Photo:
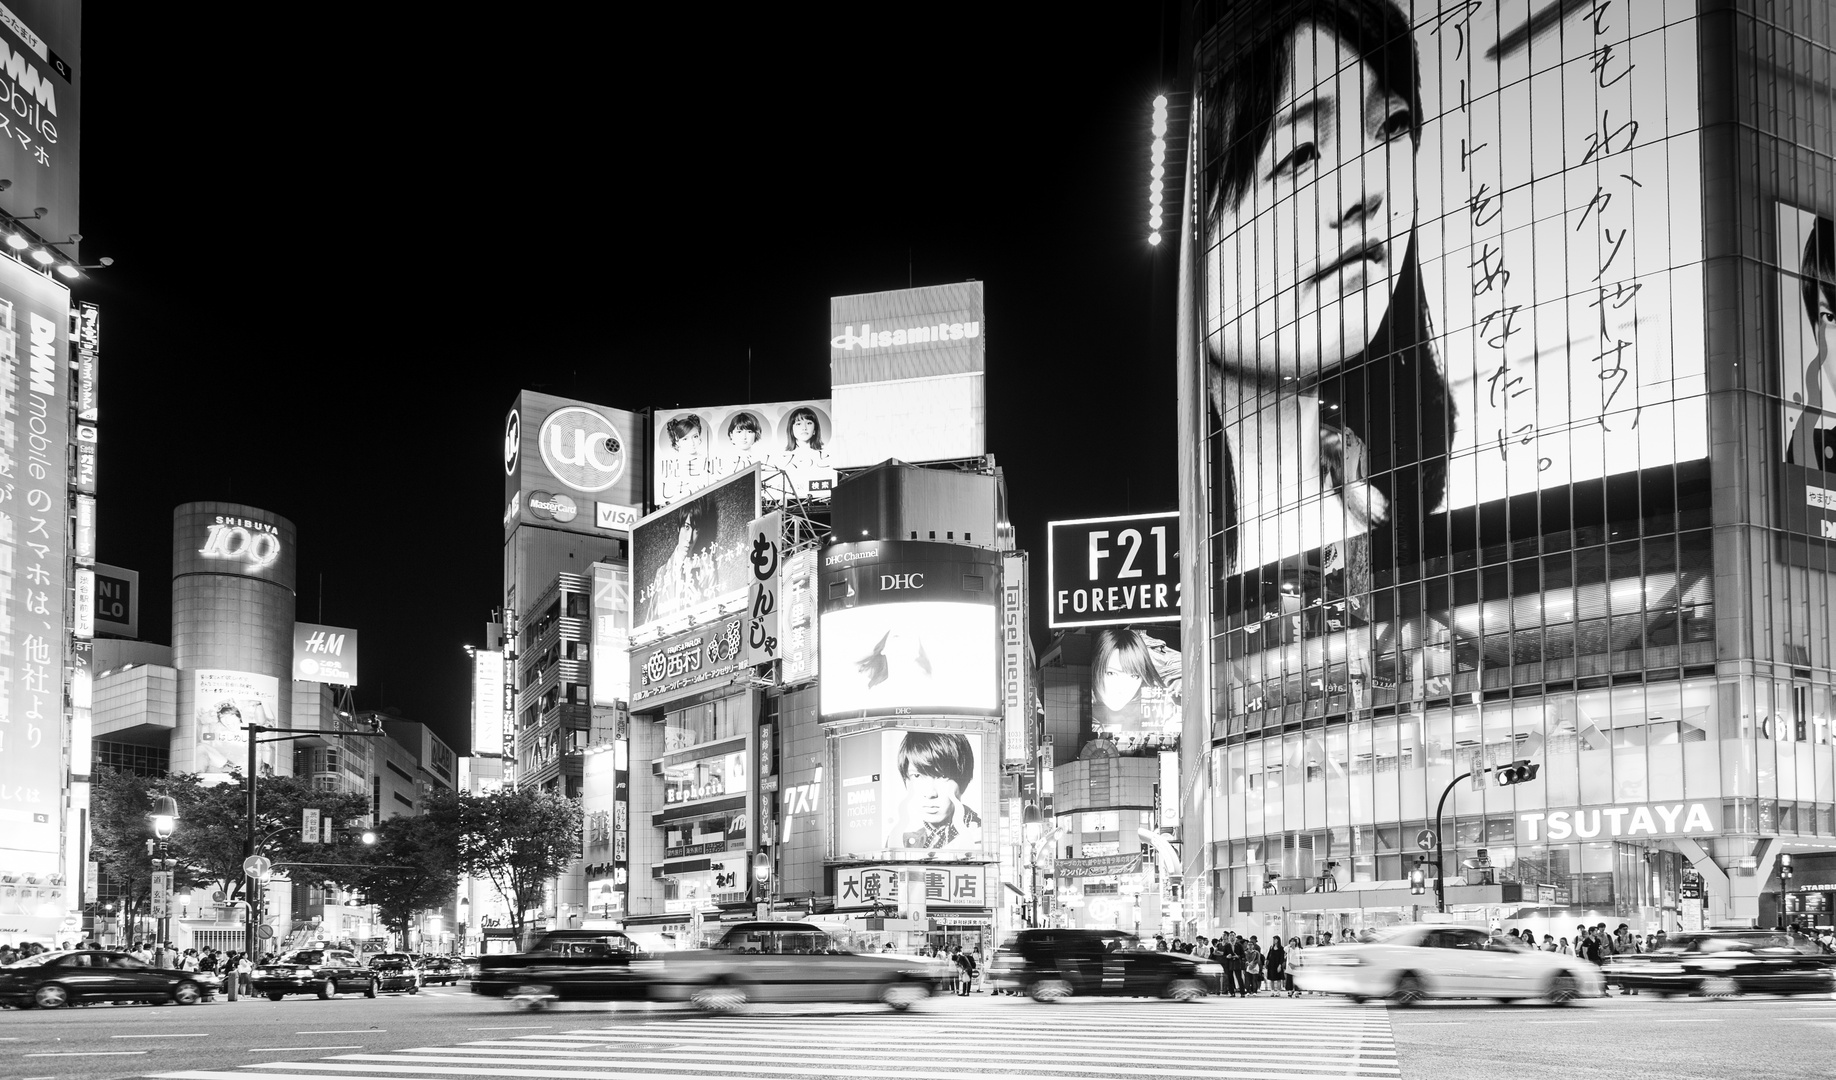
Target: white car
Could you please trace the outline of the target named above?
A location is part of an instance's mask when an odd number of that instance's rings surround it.
[[[1366,943],[1349,943],[1302,950],[1294,973],[1296,985],[1303,990],[1344,995],[1356,1002],[1382,998],[1404,1007],[1428,998],[1489,998],[1504,1001],[1539,999],[1558,1004],[1606,994],[1604,980],[1597,966],[1576,957],[1533,950],[1505,935],[1490,935],[1476,928],[1448,925],[1410,925],[1381,932]]]

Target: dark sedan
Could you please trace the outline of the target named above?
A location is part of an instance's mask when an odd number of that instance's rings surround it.
[[[421,983],[421,974],[411,962],[398,954],[394,957],[380,956],[371,959],[369,966],[375,990],[379,992],[402,992],[410,994],[418,994]]]
[[[662,966],[621,932],[598,930],[560,930],[548,932],[528,953],[484,955],[478,974],[471,981],[473,993],[530,1000],[643,1000],[651,979]]]
[[[326,948],[297,950],[254,969],[251,981],[254,992],[278,1001],[290,994],[312,993],[321,999],[337,998],[343,992],[360,992],[369,997],[376,997],[376,980],[369,968],[358,963],[354,953],[347,950]]]
[[[214,976],[193,972],[157,968],[124,953],[101,950],[82,950],[42,953],[0,968],[0,1003],[21,1007],[56,1008],[71,1004],[107,1001],[138,1001],[192,1005],[210,996],[216,989]]]
[[[435,956],[427,959],[422,965],[422,977],[425,984],[432,985],[453,985],[466,976],[465,966],[453,957]]]
[[[1605,967],[1606,981],[1627,990],[1649,991],[1659,996],[1698,994],[1715,997],[1730,997],[1745,993],[1802,994],[1826,994],[1836,991],[1836,956],[1824,954],[1812,939],[1782,931],[1744,930],[1722,930],[1674,934],[1653,952],[1615,956]]]
[[[1150,996],[1190,1002],[1206,995],[1204,970],[1193,957],[1143,948],[1137,938],[1121,931],[1041,928],[1021,930],[1002,945],[990,969],[995,989],[1024,993],[1045,1003],[1070,996]]]

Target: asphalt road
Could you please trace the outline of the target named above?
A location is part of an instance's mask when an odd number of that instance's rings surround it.
[[[1011,997],[941,997],[906,1015],[868,1006],[755,1006],[742,1016],[706,1017],[677,1006],[564,1004],[546,1012],[524,1012],[457,987],[377,998],[216,1001],[193,1006],[119,1006],[0,1012],[0,1075],[13,1080],[100,1080],[163,1076],[176,1080],[371,1080],[477,1080],[481,1077],[547,1078],[887,1077],[891,1080],[939,1080],[957,1077],[1169,1077],[1295,1080],[1323,1076],[1400,1080],[1605,1080],[1829,1077],[1836,999],[1744,998],[1723,1001],[1616,997],[1565,1008],[1456,1002],[1401,1009],[1322,998],[1211,999],[1192,1004],[1126,999],[1076,999],[1049,1006]]]

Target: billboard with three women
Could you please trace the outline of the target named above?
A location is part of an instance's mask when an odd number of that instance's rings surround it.
[[[1454,0],[1225,0],[1200,35],[1191,136],[1194,233],[1185,254],[1195,333],[1186,346],[1187,392],[1202,402],[1203,474],[1212,521],[1202,535],[1213,576],[1220,706],[1238,718],[1280,704],[1446,692],[1455,670],[1473,670],[1498,617],[1452,572],[1477,565],[1452,553],[1512,541],[1534,554],[1538,536],[1567,528],[1625,491],[1662,514],[1707,453],[1695,0],[1561,3]],[[1503,642],[1495,663],[1526,662],[1528,644]],[[1487,600],[1539,589],[1528,565],[1506,592]],[[1571,616],[1503,608],[1504,622]],[[1656,593],[1687,590],[1675,574]]]
[[[658,505],[669,505],[756,464],[760,466],[760,495],[765,506],[803,499],[827,502],[837,477],[831,463],[836,437],[831,404],[828,400],[801,401],[657,410],[655,417],[653,493]]]

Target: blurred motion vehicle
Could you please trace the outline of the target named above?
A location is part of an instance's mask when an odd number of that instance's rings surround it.
[[[418,994],[421,984],[421,974],[407,958],[400,954],[379,954],[370,959],[369,964],[375,992],[402,992],[410,994]]]
[[[369,967],[360,963],[352,951],[342,949],[317,948],[296,950],[285,954],[276,961],[254,967],[250,978],[253,991],[277,1002],[289,994],[313,993],[321,999],[335,998],[346,992],[362,992],[368,997],[376,997],[375,977]]]
[[[457,958],[461,968],[462,977],[469,980],[477,977],[480,969],[480,958],[475,955],[468,955]]]
[[[1605,985],[1599,969],[1582,958],[1532,950],[1509,937],[1466,926],[1408,925],[1374,933],[1368,942],[1337,944],[1289,954],[1297,988],[1309,991],[1344,995],[1356,1003],[1380,997],[1405,1007],[1429,998],[1489,998],[1504,1001],[1542,999],[1555,1004],[1568,1004],[1579,998],[1604,996]]]
[[[405,970],[413,974],[417,988],[425,983],[423,963],[418,954],[402,952],[384,952],[372,954],[366,962],[373,969],[386,964],[389,970]]]
[[[470,983],[472,992],[489,996],[570,1000],[642,1000],[646,996],[649,980],[662,966],[621,932],[606,930],[559,930],[547,932],[528,952],[481,956],[478,971]]]
[[[878,1002],[902,1012],[955,980],[955,968],[944,960],[890,952],[856,954],[838,945],[824,930],[811,924],[791,922],[746,922],[733,925],[712,948],[668,954],[650,992],[653,1001],[686,1001],[708,1012],[735,1012],[749,1003]]]
[[[47,951],[0,968],[0,1004],[23,1008],[58,1008],[66,1005],[105,1001],[138,1001],[190,1005],[213,996],[218,986],[215,976],[205,973],[156,968],[123,952],[101,950]]]
[[[1021,929],[1002,944],[989,968],[995,990],[1026,994],[1043,1003],[1073,996],[1151,996],[1186,1001],[1202,998],[1221,975],[1221,966],[1208,964],[1188,955],[1144,948],[1136,936],[1117,930],[1046,928]]]
[[[435,956],[427,959],[421,966],[422,982],[426,985],[452,985],[467,977],[466,969],[455,957]]]
[[[1791,995],[1836,993],[1836,955],[1824,954],[1813,939],[1783,931],[1734,929],[1670,934],[1663,946],[1645,954],[1623,954],[1610,959],[1605,968],[1605,980],[1626,990],[1648,991],[1660,996],[1699,994],[1721,998],[1750,993]]]

